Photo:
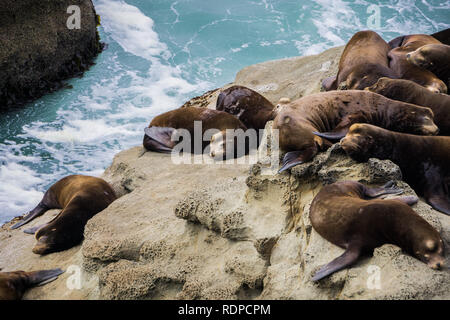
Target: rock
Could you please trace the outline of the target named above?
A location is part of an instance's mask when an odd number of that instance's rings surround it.
[[[388,244],[375,249],[373,255],[363,258],[354,266],[336,273],[318,283],[311,282],[311,275],[319,268],[341,254],[343,250],[322,238],[312,227],[309,217],[310,204],[323,185],[342,180],[356,180],[375,187],[393,179],[408,195],[415,192],[403,181],[399,167],[388,160],[370,159],[365,163],[358,163],[348,157],[338,144],[319,154],[310,162],[294,167],[290,173],[276,174],[276,162],[282,155],[277,153],[272,141],[257,163],[251,163],[248,156],[241,158],[246,163],[235,165],[202,162],[200,154],[192,157],[199,164],[174,164],[169,155],[147,152],[140,146],[118,153],[102,177],[113,185],[120,198],[88,221],[85,230],[85,240],[81,245],[66,251],[41,257],[31,254],[33,238],[17,230],[7,229],[11,222],[0,229],[1,268],[5,270],[34,269],[45,267],[80,267],[84,281],[80,290],[68,290],[67,283],[72,274],[65,274],[49,285],[30,290],[24,298],[103,299],[423,299],[450,298],[450,271],[434,271],[420,261],[402,252],[401,248]],[[239,72],[236,82],[257,89],[275,103],[282,97],[294,99],[300,95],[318,92],[322,78],[335,73],[342,48],[335,48],[316,56],[274,61],[248,67]],[[434,210],[422,200],[412,208],[440,231],[447,245],[450,241],[450,218]],[[192,100],[185,105],[213,108],[219,90],[214,90]],[[50,219],[57,211],[53,210],[36,220],[33,225]],[[266,126],[266,135],[271,142],[271,121]]]
[[[0,111],[12,106],[23,104],[62,87],[62,81],[71,77],[78,76],[91,65],[93,60],[102,49],[96,27],[98,19],[91,0],[70,0],[57,1],[47,0],[37,1],[15,0],[4,0],[0,12]],[[67,13],[68,7],[72,5],[78,6],[80,10],[80,29],[68,29],[67,22],[72,13]]]

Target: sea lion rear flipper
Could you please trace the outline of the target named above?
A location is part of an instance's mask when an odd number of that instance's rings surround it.
[[[393,181],[388,181],[384,186],[377,188],[365,188],[364,194],[369,198],[375,198],[379,197],[383,195],[392,194],[400,194],[404,192],[404,190],[399,188],[396,188]]]
[[[282,166],[279,170],[278,173],[280,173],[299,164],[301,164],[308,161],[315,155],[317,151],[315,148],[311,147],[301,151],[295,151],[287,152],[284,157],[283,159]]]
[[[177,129],[166,127],[148,127],[144,129],[144,131],[147,138],[148,139],[144,139],[144,147],[148,150],[165,153],[170,153],[174,145],[174,141],[171,140],[172,135]]]
[[[322,83],[322,87],[325,91],[336,90],[337,88],[336,82],[337,78],[337,76],[331,76],[324,79],[323,79]]]
[[[50,208],[48,208],[40,203],[37,206],[27,214],[25,215],[21,221],[13,225],[10,229],[16,229],[28,223],[37,217],[40,216],[48,210]]]
[[[28,275],[29,285],[32,286],[40,286],[48,283],[55,280],[60,275],[65,272],[59,268],[56,269],[45,270],[30,272]]]
[[[441,195],[437,194],[439,195],[434,195],[430,197],[427,199],[429,203],[434,209],[446,214],[446,215],[450,215],[450,203],[447,196],[445,195]]]
[[[359,247],[349,247],[343,254],[335,259],[329,263],[320,268],[315,274],[312,279],[312,281],[317,281],[323,279],[329,275],[347,267],[355,263],[360,255],[361,251]]]

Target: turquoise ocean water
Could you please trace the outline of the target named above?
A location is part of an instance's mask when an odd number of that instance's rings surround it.
[[[155,115],[179,106],[191,97],[233,81],[236,72],[245,66],[269,60],[318,53],[328,48],[345,44],[355,32],[369,28],[378,32],[387,40],[402,34],[417,33],[431,33],[450,27],[450,1],[413,0],[369,1],[318,0],[314,1],[272,0],[259,1],[239,0],[178,0],[94,0],[97,12],[101,17],[102,25],[99,30],[102,41],[108,43],[108,49],[97,58],[96,63],[83,77],[70,80],[73,89],[64,89],[44,97],[23,108],[0,115],[0,222],[4,222],[33,208],[51,184],[66,175],[75,173],[100,175],[111,162],[114,155],[121,150],[141,144],[144,128]],[[380,24],[374,17],[378,11]]]

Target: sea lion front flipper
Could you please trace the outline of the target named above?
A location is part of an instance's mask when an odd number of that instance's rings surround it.
[[[434,209],[439,211],[447,215],[450,215],[450,203],[447,196],[438,194],[439,195],[433,195],[430,197],[426,199],[429,203]]]
[[[50,209],[41,203],[43,202],[40,202],[36,207],[23,217],[23,219],[19,222],[13,225],[10,229],[16,229],[28,223],[37,217],[40,216]]]
[[[24,230],[23,232],[29,234],[34,234],[41,228],[48,224],[48,223],[41,225],[30,228]]]
[[[365,123],[365,118],[363,114],[360,112],[356,112],[358,113],[350,114],[348,115],[342,118],[342,119],[331,132],[314,132],[312,133],[320,137],[332,140],[339,140],[343,138],[348,132],[352,124],[362,122],[360,123]]]
[[[279,170],[278,173],[280,173],[297,165],[309,161],[317,152],[316,148],[312,147],[299,151],[295,151],[287,152],[284,157],[282,162],[282,166]]]
[[[65,272],[59,268],[55,269],[45,270],[30,272],[28,273],[28,277],[29,285],[32,286],[40,286],[48,283],[57,279],[59,275],[60,275]]]
[[[171,140],[172,134],[177,130],[169,127],[146,127],[144,130],[145,134],[148,139],[144,140],[144,145],[146,149],[153,151],[165,153],[170,153],[174,145],[174,141]]]
[[[320,268],[315,274],[312,279],[312,281],[317,281],[323,279],[329,275],[347,267],[355,263],[358,259],[360,255],[361,251],[359,247],[353,246],[348,248],[343,254],[335,259],[329,263]]]
[[[331,76],[324,79],[323,79],[322,83],[322,87],[325,91],[336,90],[337,88],[336,82],[337,78],[337,76]]]
[[[313,135],[314,134],[322,138],[323,138],[331,140],[339,140],[346,136],[346,132],[324,132],[324,133],[313,131]]]
[[[400,201],[410,206],[411,206],[417,203],[419,199],[415,196],[409,195],[411,196],[404,196],[391,198],[390,200],[395,200]]]

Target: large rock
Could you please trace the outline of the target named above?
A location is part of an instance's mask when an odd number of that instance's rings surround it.
[[[74,76],[79,75],[91,65],[94,58],[102,49],[96,27],[98,20],[91,0],[3,0],[0,10],[0,111],[9,106],[18,105],[35,99],[46,93],[59,88],[63,85],[61,81]],[[68,29],[67,21],[71,14],[66,11],[70,5],[78,6],[80,10],[80,29]]]
[[[393,180],[409,194],[415,194],[403,180],[400,168],[391,162],[371,159],[366,163],[358,163],[347,157],[338,144],[319,154],[312,161],[293,168],[290,173],[271,174],[267,155],[255,164],[175,164],[169,155],[145,152],[141,146],[120,152],[103,175],[121,197],[86,223],[84,243],[70,250],[39,257],[31,253],[33,238],[16,230],[8,230],[6,225],[0,231],[1,268],[5,270],[32,269],[76,266],[82,271],[82,289],[67,289],[73,274],[64,274],[50,285],[30,290],[24,298],[107,299],[411,299],[450,298],[450,271],[434,271],[420,261],[404,253],[394,245],[383,245],[351,268],[340,271],[318,283],[311,282],[311,276],[318,268],[341,254],[343,250],[326,241],[313,230],[309,217],[309,208],[312,200],[323,185],[342,180],[355,180],[374,186]],[[246,68],[239,73],[235,83],[248,85],[262,93],[275,103],[282,97],[294,98],[318,91],[323,78],[335,72],[342,48],[335,48],[316,56],[268,62]],[[450,219],[421,201],[412,208],[439,230],[448,245],[450,241]],[[186,105],[213,108],[220,88],[190,100]],[[30,225],[36,225],[50,219],[57,211],[51,211]],[[266,127],[266,133],[272,132],[270,122]]]

